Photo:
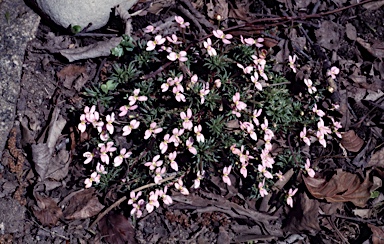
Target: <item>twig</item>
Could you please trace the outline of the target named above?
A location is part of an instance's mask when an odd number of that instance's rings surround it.
[[[191,20],[198,29],[200,34],[204,36],[207,35],[206,31],[203,29],[199,22],[197,18],[191,14],[191,12],[187,10],[187,9],[180,5],[179,7],[178,7],[181,12]]]
[[[90,229],[97,223],[108,213],[114,208],[127,199],[127,196],[123,196],[118,200],[102,212],[99,214],[95,221],[92,222],[88,229]],[[144,185],[132,191],[135,192],[154,186],[158,184],[155,183],[151,183],[146,185]],[[167,181],[174,179],[176,176],[177,175],[172,175],[174,176],[171,176],[161,180],[159,183],[160,184]]]
[[[216,29],[216,26],[211,23],[206,19],[204,15],[203,15],[193,7],[190,0],[180,0],[180,2],[184,3],[187,8],[191,11],[193,16],[195,16],[196,20],[197,18],[199,22],[208,28],[212,29]]]

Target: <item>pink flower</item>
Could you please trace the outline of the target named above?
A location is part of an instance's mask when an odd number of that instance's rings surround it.
[[[189,107],[187,110],[187,113],[183,112],[180,113],[180,116],[183,121],[183,128],[188,130],[192,130],[193,126],[193,124],[191,120],[190,120],[192,116],[192,111]]]
[[[178,42],[178,37],[174,34],[173,33],[171,37],[168,36],[166,37],[168,41],[174,44],[179,44],[183,42],[179,41]]]
[[[280,170],[277,174],[276,172],[276,175],[280,181],[283,181],[285,177],[284,176]]]
[[[126,152],[128,151],[124,148],[123,147],[120,151],[120,155],[118,155],[118,156],[114,158],[114,167],[116,167],[120,166],[125,158],[129,158],[131,156],[132,152]]]
[[[114,115],[113,111],[111,115],[107,115],[106,117],[107,125],[106,123],[106,128],[110,134],[113,134],[114,130],[114,126],[112,124],[115,120],[115,113]]]
[[[293,58],[290,54],[289,56],[289,66],[292,70],[295,74],[296,73],[296,69],[295,64],[297,56],[295,55],[293,55]]]
[[[202,129],[202,127],[199,123],[199,125],[194,127],[194,131],[196,135],[196,138],[197,142],[201,142],[204,143],[205,139],[204,135],[201,133]]]
[[[164,43],[166,39],[161,36],[162,35],[157,35],[154,40],[155,41],[150,41],[147,43],[147,47],[146,49],[147,51],[151,51],[155,49],[156,47],[156,45],[160,45]]]
[[[246,108],[247,106],[244,102],[240,101],[240,93],[238,92],[237,91],[233,97],[233,101],[235,105],[238,110],[242,110]]]
[[[180,177],[178,180],[179,181],[174,184],[176,189],[180,191],[183,195],[189,195],[189,192],[187,188],[183,187],[183,183],[181,179]]]
[[[307,132],[306,127],[305,128],[304,126],[303,131],[300,132],[300,137],[304,142],[305,143],[306,143],[309,147],[311,143],[308,137],[306,136]]]
[[[265,179],[263,179],[263,182],[259,182],[258,187],[260,196],[263,197],[267,195],[268,195],[268,193],[264,187],[265,183]]]
[[[157,123],[156,122],[152,122],[149,129],[145,131],[145,134],[144,139],[148,139],[152,134],[154,135],[159,133],[163,131],[163,129],[159,127],[157,127]]]
[[[101,143],[101,144],[98,145],[100,149],[100,157],[101,161],[107,164],[108,166],[109,162],[109,157],[108,152],[113,152],[117,150],[117,148],[113,147],[114,142],[107,142],[107,144],[106,145]]]
[[[181,88],[180,87],[182,88],[182,86],[177,87],[176,86],[172,88],[174,89],[172,90],[175,95],[175,99],[179,102],[184,101],[182,102],[186,102],[185,95],[183,93],[184,89],[179,89]]]
[[[171,52],[167,57],[169,60],[174,61],[178,59],[180,60],[178,61],[184,62],[188,60],[187,55],[188,54],[184,51],[182,51],[179,53]]]
[[[305,169],[307,172],[309,176],[313,178],[315,175],[315,171],[311,168],[310,167],[310,160],[308,159],[306,159]]]
[[[253,67],[251,66],[244,67],[242,64],[237,63],[237,66],[242,69],[244,74],[249,74],[253,71]]]
[[[224,167],[223,170],[223,174],[222,178],[224,183],[228,184],[229,186],[231,185],[231,181],[229,177],[229,176],[232,166],[227,166],[229,167]]]
[[[145,33],[151,33],[155,31],[155,27],[151,25],[148,25],[144,30]]]
[[[338,68],[334,66],[332,67],[331,68],[327,73],[327,76],[331,76],[332,79],[336,79],[336,75],[338,75],[340,71],[339,68]]]
[[[312,110],[312,111],[318,115],[320,117],[322,117],[326,114],[321,110],[317,109],[317,104],[315,104]]]
[[[318,129],[318,131],[322,134],[330,134],[332,132],[330,128],[324,125],[324,121],[320,118],[319,122],[317,123]]]
[[[316,87],[312,86],[313,84],[313,82],[309,79],[304,79],[304,82],[308,88],[308,92],[311,94],[315,93],[317,91]]]
[[[262,111],[262,109],[256,110],[256,108],[253,112],[252,118],[255,125],[258,126],[260,125],[258,124],[260,124],[258,119],[257,119],[260,115]]]
[[[157,169],[156,167],[154,181],[156,184],[160,184],[160,182],[163,178],[162,179],[162,175],[166,173],[166,167],[161,167],[163,168],[158,167]]]
[[[123,130],[123,134],[122,135],[124,136],[129,135],[132,131],[132,129],[137,129],[139,127],[140,123],[140,122],[136,120],[132,120],[131,122],[130,120],[130,125],[128,125],[124,126],[122,130]]]
[[[320,144],[325,148],[326,148],[326,144],[325,135],[319,131],[317,131],[316,135]]]
[[[132,215],[134,215],[136,212],[136,217],[139,218],[142,216],[142,210],[140,210],[144,207],[143,206],[145,203],[143,199],[140,199],[137,204],[135,203],[132,204],[133,208],[130,213]]]
[[[164,190],[160,190],[158,191],[158,195],[162,200],[164,204],[169,205],[173,203],[173,202],[172,198],[168,195],[166,194],[167,192],[168,187],[166,186],[165,185]]]
[[[80,122],[78,126],[79,131],[83,133],[84,131],[85,133],[86,128],[86,124],[87,122],[85,114],[82,114],[80,117]]]
[[[106,174],[108,173],[105,169],[104,165],[103,165],[98,162],[96,168],[96,172],[102,174]]]
[[[175,161],[177,154],[177,152],[175,151],[173,152],[168,155],[168,160],[169,158],[171,168],[175,170],[176,171],[178,171],[178,165],[176,161]]]
[[[203,89],[201,89],[199,93],[201,101],[200,101],[202,105],[205,101],[205,96],[210,93],[209,87],[203,87]]]
[[[296,193],[298,189],[292,190],[293,189],[289,189],[288,196],[287,195],[287,200],[286,200],[288,205],[291,207],[293,207],[293,200],[292,198]]]
[[[218,88],[220,88],[222,83],[221,84],[221,80],[220,79],[216,79],[214,82],[215,86]]]
[[[130,199],[128,200],[128,204],[131,205],[137,201],[138,199],[142,194],[142,192],[141,191],[137,192],[137,193],[136,195],[135,191],[131,191],[130,194]]]
[[[257,68],[261,77],[265,80],[268,81],[268,78],[264,71],[265,65],[259,65],[261,64],[257,65]],[[265,63],[265,60],[264,61]]]
[[[239,156],[241,153],[241,152],[237,147],[236,149],[236,144],[233,144],[230,148],[231,152],[234,154]]]
[[[246,166],[248,166],[248,162],[244,163],[246,164],[242,164],[240,171],[240,172],[243,176],[245,179],[247,176],[247,171]]]
[[[190,24],[189,22],[185,22],[183,18],[180,16],[175,16],[175,19],[178,24],[179,24],[180,28],[185,28],[189,26]]]
[[[125,105],[119,108],[119,109],[121,112],[119,114],[120,117],[125,115],[130,111],[136,110],[135,109],[139,106],[135,105],[131,106]]]
[[[150,194],[149,201],[146,205],[146,211],[147,209],[148,213],[150,213],[156,208],[154,207],[158,208],[160,205],[158,201],[158,195],[156,194],[152,191]]]
[[[195,73],[191,78],[191,83],[195,84],[196,82],[197,84],[198,78],[198,77]]]
[[[259,78],[257,71],[256,73],[255,71],[253,76],[251,76],[251,80],[253,84],[254,82],[255,87],[260,91],[262,91],[262,85],[259,81],[258,83],[258,76]]]
[[[163,139],[163,140],[160,144],[159,148],[160,148],[162,154],[163,154],[167,151],[168,147],[168,143],[170,142],[170,135],[168,134],[166,134]]]
[[[262,38],[257,38],[256,40],[252,38],[245,38],[244,41],[244,43],[250,46],[255,45],[257,45],[255,46],[259,48],[263,47],[263,44],[260,43],[264,42],[264,39]]]
[[[194,188],[196,189],[200,187],[200,183],[203,178],[204,172],[204,170],[202,174],[201,174],[199,170],[197,173],[197,177],[194,181]]]
[[[224,34],[223,31],[219,30],[214,30],[213,32],[214,36],[220,39],[222,39],[223,43],[225,44],[229,44],[232,42],[228,40],[232,38],[232,35],[230,34]]]
[[[154,170],[156,167],[160,167],[163,163],[163,161],[162,160],[158,160],[160,159],[160,155],[156,155],[151,162],[146,162],[144,165],[148,167],[149,167],[150,170]]]
[[[98,184],[100,181],[100,177],[101,177],[97,172],[93,172],[90,177],[91,178],[87,178],[84,182],[85,184],[85,188],[90,188],[94,182],[95,183]]]
[[[188,148],[189,152],[195,155],[197,154],[197,151],[195,147],[193,147],[193,142],[194,142],[192,137],[190,137],[186,142],[187,150]]]
[[[128,98],[129,102],[130,100],[129,105],[133,106],[131,105],[133,105],[137,102],[135,101],[147,101],[148,98],[145,96],[139,96],[140,90],[141,89],[135,89],[133,93],[135,94],[133,96],[129,96]]]
[[[169,141],[169,142],[173,142],[175,147],[177,147],[181,142],[180,138],[178,137],[180,136],[184,133],[184,129],[182,129],[174,128],[172,131],[173,134]]]
[[[265,177],[269,179],[272,179],[273,177],[273,175],[268,171],[267,170],[265,166],[261,164],[259,164],[258,167],[258,171],[262,173],[264,176]]]
[[[87,164],[91,162],[94,156],[94,154],[90,152],[86,152],[83,154],[83,158],[84,157],[88,158],[84,161],[84,164]]]
[[[206,48],[209,56],[216,56],[217,54],[216,50],[212,47],[212,43],[210,38],[208,38],[206,39],[208,40],[203,42],[204,48]]]
[[[338,132],[338,129],[342,128],[342,127],[341,123],[334,120],[332,116],[331,118],[331,119],[333,123],[333,127],[334,125],[333,131],[336,135],[337,137],[342,138],[342,136],[340,132]]]

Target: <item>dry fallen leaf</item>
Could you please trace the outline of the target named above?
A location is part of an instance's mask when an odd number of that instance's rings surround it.
[[[369,161],[367,166],[370,167],[374,166],[379,167],[384,167],[384,147],[374,153]]]
[[[361,46],[367,50],[370,54],[379,59],[384,58],[384,48],[383,44],[378,41],[374,40],[372,45],[363,39],[359,37],[356,40]]]
[[[306,186],[310,193],[316,198],[321,199],[325,199],[329,202],[346,202],[350,201],[356,206],[361,207],[365,206],[370,197],[370,189],[372,185],[372,182],[370,182],[368,172],[363,182],[361,182],[360,177],[356,174],[351,173],[343,171],[342,169],[338,169],[334,175],[329,180],[325,178],[324,179],[320,178],[303,177]]]
[[[66,207],[63,213],[65,218],[66,219],[70,220],[81,219],[85,219],[97,215],[104,207],[99,201],[97,197],[94,194],[94,189],[86,189],[83,191],[77,192],[70,200],[68,207]]]
[[[111,49],[119,45],[122,39],[121,37],[115,37],[105,41],[101,41],[91,45],[77,48],[60,50],[60,54],[67,58],[69,62],[72,62],[77,60],[93,58],[104,56],[109,56],[111,52]]]
[[[375,226],[371,224],[368,224],[369,228],[370,227],[373,234],[372,235],[372,243],[375,244],[382,244],[384,241],[384,227],[382,226]]]
[[[98,225],[100,230],[100,233],[108,243],[119,244],[128,243],[133,244],[137,243],[135,239],[135,231],[133,227],[127,218],[120,214],[114,212],[110,212],[100,220]]]
[[[345,149],[352,152],[356,152],[360,151],[360,150],[364,144],[364,140],[357,136],[354,130],[350,130],[344,133],[343,132],[341,143]]]
[[[338,50],[338,49],[340,45],[340,41],[339,41],[341,36],[340,33],[340,26],[337,24],[331,21],[322,21],[321,26],[319,29],[315,30],[315,34],[319,45],[329,50]]]
[[[287,220],[286,230],[297,233],[298,232],[306,231],[310,231],[315,232],[320,230],[319,222],[318,217],[319,203],[317,200],[309,199],[306,193],[302,193],[304,194],[299,194],[296,198],[298,201],[294,203],[294,208],[290,211]]]
[[[33,208],[33,212],[35,216],[40,222],[43,226],[55,226],[57,222],[62,216],[62,212],[61,208],[57,206],[57,204],[52,198],[40,196],[38,193],[34,193],[37,205]]]
[[[83,86],[87,81],[89,77],[89,76],[86,71],[87,71],[85,66],[81,66],[70,64],[69,65],[60,70],[57,74],[57,77],[63,82],[63,86],[67,88],[68,89],[72,89],[73,86],[77,91],[80,91]]]
[[[378,0],[380,1],[375,1],[369,2],[365,4],[361,5],[368,10],[371,10],[372,11],[380,9],[384,4],[384,0]]]

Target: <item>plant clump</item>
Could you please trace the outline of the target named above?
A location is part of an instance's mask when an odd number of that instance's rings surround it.
[[[311,158],[299,150],[315,143],[325,148],[341,135],[338,131],[342,126],[319,107],[323,98],[324,88],[316,86],[319,82],[308,77],[298,84],[304,92],[293,95],[289,88],[293,84],[282,75],[272,71],[272,61],[261,37],[235,37],[219,29],[213,31],[211,35],[195,43],[185,37],[185,30],[190,24],[177,15],[174,20],[180,31],[164,38],[159,30],[154,34],[155,28],[147,26],[145,38],[137,40],[125,35],[122,43],[111,51],[122,65],[115,64],[110,77],[105,83],[87,89],[88,103],[80,117],[79,131],[89,133],[91,139],[84,145],[84,163],[90,171],[89,176],[84,182],[86,188],[94,186],[104,190],[117,183],[122,192],[128,196],[132,215],[140,218],[145,210],[150,213],[162,203],[168,205],[172,203],[170,187],[186,195],[214,176],[220,176],[224,184],[237,186],[243,195],[250,198],[261,198],[271,193],[273,183],[284,179],[284,173],[291,169],[297,174],[303,173],[311,177],[315,177],[315,169],[311,168]],[[290,207],[294,204],[292,197],[298,189],[286,189],[282,197]],[[287,61],[288,72],[296,72],[296,54]],[[330,79],[335,79],[339,69],[333,67],[329,73]],[[337,105],[332,105],[328,110],[337,109]]]

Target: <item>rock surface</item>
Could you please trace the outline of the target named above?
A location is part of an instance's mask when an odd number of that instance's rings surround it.
[[[9,132],[13,125],[16,111],[16,105],[19,95],[23,61],[27,42],[33,39],[40,21],[40,17],[36,14],[21,0],[0,0],[0,85],[0,159],[8,136]]]
[[[65,0],[27,0],[35,6],[37,6],[46,16],[57,24],[67,29],[70,25],[74,26],[77,25],[82,28],[86,27],[91,23],[92,25],[87,30],[91,31],[102,27],[107,24],[110,16],[111,10],[115,6],[123,4],[124,8],[128,9],[134,5],[138,0]]]

